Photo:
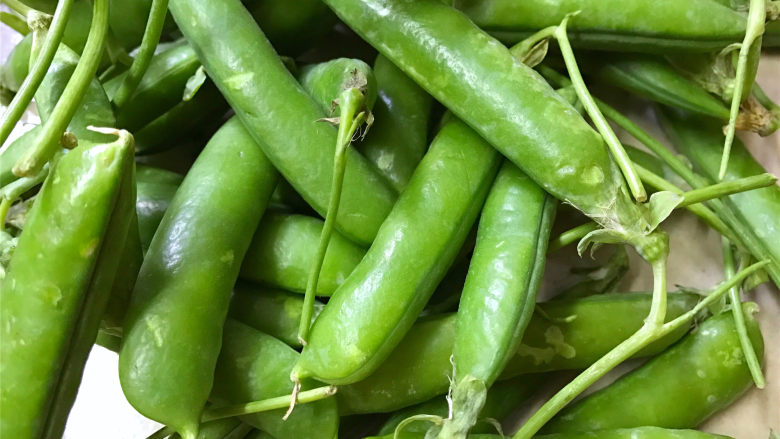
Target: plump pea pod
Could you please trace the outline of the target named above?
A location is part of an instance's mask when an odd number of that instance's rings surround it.
[[[432,101],[431,97],[384,56],[378,55],[372,68],[377,81],[378,99],[374,109],[375,120],[365,140],[357,146],[363,154],[379,171],[399,193],[405,188],[415,169],[428,147],[427,136]]]
[[[281,340],[293,348],[301,348],[301,343],[297,336],[298,326],[301,316],[303,301],[303,296],[282,291],[258,287],[248,283],[238,282],[234,289],[229,315],[234,319]],[[321,302],[315,302],[314,311],[314,319],[319,314],[324,306]]]
[[[183,33],[195,49],[207,72],[276,168],[317,212],[324,215],[329,198],[336,140],[336,129],[318,120],[325,115],[314,100],[303,90],[281,61],[259,28],[238,0],[204,3],[197,0],[174,0],[169,3],[169,8]],[[336,225],[336,229],[346,237],[364,245],[370,244],[395,201],[395,193],[360,154],[349,149],[344,184]]]
[[[0,85],[4,88],[14,93],[18,91],[21,85],[28,73],[29,69],[29,57],[32,40],[32,34],[28,34],[15,46],[8,55],[5,62],[0,69]]]
[[[89,350],[97,334],[99,324],[117,268],[131,218],[133,194],[132,142],[126,132],[117,142],[78,148],[59,160],[37,196],[0,288],[2,292],[0,354],[3,359],[0,369],[0,436],[16,438],[60,437],[77,389]],[[92,214],[85,216],[81,214],[85,209]]]
[[[277,180],[277,174],[238,119],[232,118],[212,137],[186,176],[165,214],[148,250],[136,283],[125,327],[123,344],[119,359],[120,380],[126,398],[141,414],[172,427],[186,439],[196,437],[201,412],[210,391],[222,336],[222,327],[228,308],[231,289],[238,275],[240,263],[249,244],[247,237],[254,232]]]
[[[381,227],[376,239],[364,258],[347,279],[336,291],[313,325],[309,340],[293,373],[301,378],[313,377],[333,384],[344,384],[359,381],[373,372],[392,351],[411,326],[456,256],[481,208],[499,164],[499,155],[465,124],[453,118],[442,128],[415,172],[408,186]]]
[[[643,229],[644,223],[640,209],[632,203],[621,173],[610,157],[601,138],[582,118],[572,106],[561,97],[535,72],[512,55],[507,48],[478,28],[462,14],[441,2],[430,0],[386,3],[375,0],[325,0],[342,20],[503,154],[550,194],[571,204],[607,228]]]
[[[269,212],[265,215],[258,228],[242,263],[240,277],[244,279],[294,292],[303,293],[306,288],[307,277],[313,265],[316,251],[324,221],[310,216]],[[319,296],[330,296],[345,280],[364,257],[366,250],[334,232],[328,245],[316,292]]]
[[[780,242],[777,238],[780,234],[780,188],[773,186],[732,195],[723,201],[732,208],[739,221],[754,232],[758,242],[773,260],[767,270],[776,285],[780,285]],[[709,179],[717,180],[720,161],[720,147],[724,136],[717,124],[678,112],[664,111],[661,118],[663,128],[672,141],[675,147],[691,160],[697,169]],[[765,173],[764,169],[750,154],[737,138],[734,143],[728,169],[724,181]]]
[[[583,299],[554,301],[538,305],[551,319],[534,314],[526,330],[518,353],[511,359],[500,379],[507,379],[523,374],[559,370],[581,369],[587,367],[621,342],[640,327],[650,307],[651,296],[643,293],[624,293],[594,296]],[[405,338],[377,371],[361,382],[340,387],[337,395],[342,413],[367,413],[391,411],[422,402],[447,391],[452,370],[450,359],[455,337],[455,315],[433,317],[416,324]],[[695,305],[698,297],[688,294],[669,294],[668,315],[669,320],[688,311]],[[659,352],[684,335],[684,328],[641,351],[637,356],[651,355]]]
[[[687,0],[683,2],[672,0],[640,0],[627,3],[616,0],[566,0],[557,2],[553,5],[541,0],[517,2],[509,0],[456,0],[454,6],[463,11],[479,26],[494,34],[503,41],[512,44],[541,29],[559,24],[567,14],[581,11],[572,19],[568,32],[572,44],[595,49],[662,53],[670,50],[707,52],[716,51],[732,43],[741,41],[747,25],[745,16],[727,7],[708,0]]]
[[[668,428],[693,428],[734,401],[752,385],[751,375],[744,359],[731,312],[724,312],[706,320],[680,342],[646,364],[624,376],[614,383],[562,411],[543,428],[545,433],[557,433],[646,426],[654,426]],[[746,322],[749,335],[760,359],[763,355],[763,340],[757,323],[751,314],[758,309],[754,304],[746,303]],[[674,401],[674,405],[684,410],[669,410],[669,401]]]
[[[323,112],[328,115],[334,115],[334,100],[338,99],[342,92],[349,88],[356,87],[362,89],[365,97],[365,106],[368,110],[372,109],[377,97],[377,82],[371,67],[359,59],[345,58],[339,58],[303,67],[298,74],[298,79],[302,86],[320,106]]]
[[[730,437],[719,435],[706,433],[694,430],[668,429],[653,427],[639,427],[637,428],[608,430],[604,430],[588,432],[582,432],[564,433],[534,436],[535,439],[727,439]],[[423,439],[422,434],[408,433],[403,433],[395,437],[388,435],[379,437],[367,438],[365,439]],[[501,436],[494,434],[469,434],[468,439],[499,439]]]
[[[183,179],[181,175],[173,172],[148,166],[139,165],[136,172],[137,190],[136,211],[138,216],[141,244],[144,254],[148,249],[153,237],[162,219]]]
[[[479,419],[483,420],[490,419],[501,421],[508,416],[535,392],[543,381],[533,376],[521,376],[503,382],[498,386],[493,387],[488,391],[484,406],[479,414]],[[435,415],[446,419],[449,410],[448,403],[444,397],[440,396],[423,403],[397,411],[386,421],[375,434],[379,436],[392,434],[400,423],[411,416],[422,414]],[[405,425],[403,432],[418,433],[425,433],[431,424],[427,422],[419,421]],[[474,433],[487,433],[495,431],[495,426],[487,422],[482,422],[475,425],[469,432]]]
[[[290,394],[289,373],[299,356],[297,352],[283,342],[241,323],[228,319],[225,324],[223,343],[215,375],[214,386],[211,399],[218,404],[232,404],[263,399]],[[284,409],[242,416],[241,419],[253,426],[269,433],[277,439],[319,438],[332,439],[336,436],[339,423],[338,410],[335,398],[328,398],[317,402],[299,405],[286,421],[282,419]],[[310,381],[304,383],[304,388],[316,387],[317,383]]]
[[[5,148],[0,151],[0,188],[18,179],[13,172],[13,166],[24,153],[32,147],[41,128],[37,126],[22,135]]]

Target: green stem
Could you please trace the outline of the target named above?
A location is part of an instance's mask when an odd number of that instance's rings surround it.
[[[43,182],[47,176],[49,171],[49,167],[47,164],[37,175],[30,177],[23,177],[16,180],[1,188],[0,191],[0,199],[8,200],[12,203],[14,202],[26,192]]]
[[[5,232],[5,221],[9,210],[12,203],[12,201],[6,198],[2,197],[0,200],[0,232]]]
[[[710,200],[738,193],[774,185],[778,179],[773,175],[766,173],[733,180],[719,182],[715,184],[685,192],[683,195],[683,200],[678,207],[684,207]]]
[[[57,5],[46,40],[35,63],[22,83],[19,90],[4,113],[2,123],[0,123],[0,145],[4,144],[18,121],[26,110],[47,72],[61,41],[72,7],[74,0],[59,0]]]
[[[165,22],[168,0],[153,0],[149,16],[141,44],[139,50],[122,83],[114,96],[114,104],[116,108],[122,108],[131,97],[149,66],[160,38]]]
[[[554,37],[558,26],[550,26],[540,30],[513,46],[510,50],[513,56],[518,59],[524,60],[528,53],[540,42],[546,39]]]
[[[576,227],[575,227],[564,232],[551,240],[548,245],[548,254],[559,249],[569,245],[577,241],[598,228],[597,223],[589,222]]]
[[[16,176],[27,176],[39,172],[42,167],[60,149],[60,140],[72,118],[80,105],[87,88],[94,77],[102,55],[104,43],[108,28],[108,0],[95,0],[93,4],[93,16],[86,44],[76,67],[63,92],[54,108],[50,117],[43,126],[32,149],[26,152],[14,166],[13,171]]]
[[[757,388],[762,389],[765,387],[765,379],[761,369],[761,366],[747,331],[742,303],[740,296],[740,287],[737,285],[729,289],[729,299],[737,333],[741,344],[742,351],[754,382]],[[733,251],[730,243],[726,238],[722,238],[722,243],[725,279],[729,280],[734,277],[734,260]]]
[[[2,3],[8,6],[11,10],[24,17],[26,17],[31,11],[35,10],[18,0],[3,0]]]
[[[633,167],[633,163],[628,156],[621,143],[600,110],[587,88],[579,70],[574,53],[567,36],[566,28],[569,17],[568,15],[556,30],[554,35],[559,45],[569,75],[579,99],[610,150],[624,177],[633,196],[637,201],[642,202],[647,201],[647,194],[639,177]]]
[[[764,25],[766,18],[766,0],[751,0],[748,13],[746,33],[740,47],[737,65],[734,91],[731,102],[729,121],[726,130],[726,135],[718,179],[722,180],[725,176],[736,129],[736,122],[746,84],[746,77],[748,69],[748,61],[751,56],[760,56],[760,47],[754,47],[754,43],[761,38],[764,31]],[[755,78],[750,78],[750,85]]]
[[[362,91],[356,88],[350,88],[342,92],[339,98],[339,106],[340,110],[338,134],[334,158],[333,173],[330,196],[326,215],[313,265],[308,277],[298,334],[299,341],[305,346],[308,338],[314,307],[314,301],[321,270],[338,213],[342,189],[347,156],[346,152],[358,127],[366,120],[366,113],[360,110],[365,106],[365,97]]]
[[[767,109],[773,112],[779,110],[780,110],[780,105],[774,102],[770,97],[766,95],[762,88],[758,83],[753,83],[752,93],[753,95],[759,103]]]
[[[0,14],[0,22],[1,22],[18,33],[24,36],[28,35],[30,30],[26,23],[24,19],[15,14],[3,11]]]

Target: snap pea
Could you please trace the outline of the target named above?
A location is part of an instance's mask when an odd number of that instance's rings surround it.
[[[221,404],[237,403],[290,394],[289,373],[299,356],[297,352],[281,341],[238,322],[228,319],[225,324],[223,346],[216,369],[213,389],[211,398],[214,403]],[[242,416],[243,421],[270,434],[277,439],[319,438],[331,439],[336,436],[339,423],[337,404],[335,398],[328,398],[323,400],[298,406],[286,421],[282,419],[284,409]],[[316,387],[316,382],[306,381],[304,387]]]
[[[21,85],[28,73],[29,67],[29,55],[32,42],[32,34],[28,34],[17,43],[8,55],[5,62],[0,69],[0,83],[2,87],[15,93],[20,89]]]
[[[170,171],[138,164],[136,173],[137,189],[136,211],[138,216],[138,224],[143,252],[146,253],[161,221],[183,179],[181,175]]]
[[[125,317],[135,283],[143,258],[143,251],[139,233],[138,216],[135,211],[130,214],[130,224],[118,268],[100,324],[101,331],[116,335],[121,335]]]
[[[238,0],[205,3],[195,0],[174,0],[169,3],[169,8],[182,32],[194,48],[209,75],[274,165],[286,179],[320,214],[324,214],[329,198],[337,130],[318,121],[324,115],[318,105],[298,84],[280,60],[257,25]],[[380,225],[389,212],[396,197],[394,192],[374,170],[368,162],[355,151],[349,149],[342,199],[335,228],[346,237],[364,245],[371,243]]]
[[[264,217],[253,238],[242,264],[240,278],[302,294],[305,290],[307,277],[314,263],[315,254],[324,222],[319,219],[303,215],[268,212]],[[330,296],[345,280],[363,258],[367,251],[338,234],[333,234],[326,253],[316,293],[321,296]]]
[[[583,0],[564,0],[553,5],[541,0],[515,2],[508,0],[456,0],[453,5],[468,15],[476,24],[492,33],[506,43],[515,43],[533,32],[560,23],[567,14],[581,11],[571,22],[569,35],[573,44],[595,49],[650,52],[679,51],[716,51],[732,43],[741,41],[747,25],[745,16],[727,7],[708,0],[687,0],[683,2],[674,0],[639,0],[626,3],[616,0],[601,1]]]
[[[369,110],[373,108],[377,95],[377,82],[371,67],[359,59],[345,58],[339,58],[320,63],[304,66],[298,74],[298,80],[301,85],[320,106],[323,112],[328,115],[334,115],[333,111],[335,107],[334,100],[338,99],[342,91],[353,86],[357,82],[361,83],[365,90],[365,105]]]
[[[556,433],[645,426],[654,426],[668,428],[693,428],[732,402],[749,388],[752,383],[751,376],[743,356],[731,313],[723,312],[706,320],[680,342],[639,368],[622,377],[613,384],[589,396],[561,412],[544,427],[544,432]],[[763,354],[763,343],[759,327],[752,314],[757,311],[757,306],[745,303],[746,322],[751,340],[760,358]],[[669,401],[673,401],[680,410],[669,410]]]
[[[232,118],[212,137],[185,178],[165,214],[147,252],[136,283],[124,330],[124,339],[119,358],[120,383],[127,399],[142,414],[171,426],[186,439],[196,437],[201,412],[210,391],[222,335],[222,325],[228,310],[230,291],[237,277],[241,261],[249,243],[246,238],[255,230],[277,180],[277,174],[238,119]]]
[[[415,172],[408,186],[381,227],[374,242],[364,258],[342,285],[335,291],[328,304],[312,326],[311,335],[292,376],[302,378],[312,377],[334,384],[355,382],[367,376],[379,366],[409,329],[453,261],[466,237],[483,203],[499,165],[499,155],[465,124],[453,118],[442,128]]]
[[[375,120],[366,138],[357,147],[399,193],[405,188],[415,169],[428,147],[427,137],[429,120],[432,103],[431,97],[384,56],[378,55],[373,67],[378,89],[378,99],[374,109]]]
[[[97,334],[99,322],[116,272],[131,217],[133,196],[132,139],[125,133],[115,142],[77,148],[59,160],[36,198],[0,288],[3,294],[3,305],[0,309],[1,330],[0,353],[3,359],[0,371],[3,390],[0,400],[0,436],[17,438],[60,437],[68,412],[74,400],[88,352]],[[86,216],[79,213],[86,206],[92,214]]]
[[[535,436],[536,439],[647,439],[730,439],[726,436],[706,433],[694,430],[668,429],[653,427],[638,427],[638,428],[606,430],[587,432],[562,433],[541,435]],[[391,435],[364,439],[423,439],[423,435],[412,433],[404,433],[394,437]],[[502,437],[494,434],[473,434],[468,436],[469,439],[498,439]]]
[[[538,305],[551,319],[534,314],[526,330],[519,350],[509,361],[499,380],[507,379],[524,374],[560,370],[582,369],[590,365],[641,326],[651,301],[650,295],[645,293],[622,293],[601,295],[575,300],[552,301]],[[342,414],[382,412],[391,411],[422,402],[447,391],[452,370],[450,361],[455,335],[456,315],[445,315],[418,322],[380,368],[363,381],[340,387],[337,396]],[[670,319],[689,311],[696,303],[696,296],[688,294],[669,294],[668,310]],[[684,335],[685,330],[681,329],[641,351],[636,356],[647,356],[661,351]],[[568,322],[570,316],[577,317]]]

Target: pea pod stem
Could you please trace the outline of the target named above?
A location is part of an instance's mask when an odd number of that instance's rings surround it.
[[[740,342],[741,348],[752,377],[757,388],[762,389],[765,387],[765,379],[762,372],[760,363],[747,331],[740,293],[739,285],[736,285],[728,290],[728,294],[735,325]],[[725,279],[728,280],[734,277],[734,257],[731,243],[724,237],[722,240],[722,247]]]
[[[587,88],[580,72],[571,46],[568,38],[566,29],[570,15],[568,15],[555,30],[553,34],[557,41],[572,83],[579,99],[610,150],[611,154],[621,171],[634,198],[639,202],[647,201],[647,194],[638,175],[633,167],[633,164],[614,132],[609,125]]]
[[[726,128],[726,137],[718,177],[719,181],[724,178],[726,171],[736,128],[736,122],[744,92],[750,93],[754,78],[747,78],[748,72],[748,62],[750,57],[760,56],[760,40],[764,30],[764,23],[766,19],[766,0],[750,0],[746,32],[740,47],[737,64],[734,92],[731,101],[729,122]],[[756,48],[755,42],[759,42]]]
[[[167,11],[168,0],[153,0],[140,48],[129,69],[122,83],[114,96],[114,103],[115,107],[120,108],[124,106],[133,94],[150,64],[161,35],[165,22]]]
[[[89,35],[80,59],[60,98],[54,108],[49,118],[43,126],[32,149],[26,152],[14,166],[13,171],[16,176],[30,176],[40,171],[45,163],[50,160],[60,147],[60,140],[67,127],[80,105],[84,95],[97,70],[102,54],[108,27],[109,4],[107,0],[95,0],[93,4],[92,22],[90,26]]]
[[[62,39],[64,32],[73,4],[75,0],[60,0],[57,5],[46,40],[33,66],[24,80],[19,90],[12,100],[9,106],[3,115],[3,119],[0,125],[0,146],[5,143],[14,127],[28,106],[46,74]]]
[[[654,296],[650,314],[642,328],[588,368],[549,400],[527,421],[513,437],[513,439],[530,439],[548,421],[583,390],[591,385],[609,371],[648,344],[666,335],[692,320],[699,312],[722,296],[752,273],[767,265],[769,261],[761,261],[741,270],[738,274],[722,283],[692,309],[667,323],[663,323],[662,313],[653,312],[657,309],[662,309]]]
[[[339,100],[340,115],[333,169],[333,173],[330,196],[326,215],[313,265],[308,277],[298,335],[299,340],[304,347],[308,339],[314,307],[315,294],[325,256],[335,224],[338,213],[342,190],[347,157],[346,153],[358,128],[367,120],[367,112],[363,110],[365,106],[365,97],[362,91],[357,88],[349,88],[341,93]]]
[[[0,22],[1,22],[23,36],[27,35],[31,31],[25,21],[17,15],[9,12],[2,11],[0,14]]]
[[[776,184],[777,178],[770,174],[766,173],[753,176],[732,180],[720,182],[715,184],[682,193],[683,200],[677,207],[685,207],[705,201],[717,198],[751,190],[770,186]]]
[[[575,227],[564,232],[555,238],[551,240],[548,246],[548,253],[551,253],[559,249],[569,245],[579,240],[588,234],[598,229],[598,225],[592,222],[588,222],[579,226]]]
[[[34,9],[28,6],[19,0],[3,0],[2,3],[9,7],[13,11],[17,13],[22,16],[26,17],[32,11],[34,11]]]

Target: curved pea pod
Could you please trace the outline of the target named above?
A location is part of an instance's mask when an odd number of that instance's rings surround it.
[[[780,242],[777,238],[780,234],[780,188],[775,185],[732,195],[723,199],[732,209],[740,221],[753,231],[759,243],[771,258],[773,263],[766,269],[776,285],[780,285]],[[717,124],[678,112],[664,111],[661,115],[662,126],[676,148],[692,161],[697,170],[713,181],[717,180],[721,156],[721,150],[723,142],[723,134]],[[750,154],[739,140],[735,138],[727,171],[723,180],[738,179],[766,172],[763,168]]]
[[[323,223],[320,219],[303,215],[268,212],[260,223],[242,263],[240,275],[242,279],[248,280],[294,292],[303,293],[306,288],[307,276],[313,265]],[[334,233],[328,245],[321,272],[316,294],[322,296],[330,296],[345,280],[364,257],[366,250],[343,237],[339,233]]]
[[[650,308],[651,294],[639,293],[595,295],[584,299],[553,301],[539,305],[553,320],[534,314],[525,332],[519,351],[510,360],[500,380],[507,379],[523,374],[559,370],[584,369],[612,349],[642,326],[644,317]],[[422,402],[447,391],[452,370],[450,361],[455,337],[455,314],[418,322],[378,370],[361,382],[339,387],[338,397],[342,414],[382,412],[391,411]],[[695,295],[675,293],[668,296],[668,318],[672,319],[693,308],[697,300]],[[684,335],[686,327],[639,352],[637,356],[651,355],[659,352]]]
[[[3,359],[0,365],[0,436],[18,439],[61,436],[69,410],[74,401],[88,353],[96,337],[100,320],[115,276],[129,227],[134,196],[132,143],[126,135],[116,142],[76,148],[57,162],[36,198],[0,288],[3,297],[0,309],[0,355]]]
[[[485,403],[478,417],[483,420],[490,419],[501,421],[512,413],[538,389],[542,382],[538,377],[530,376],[521,376],[504,382],[500,385],[493,387],[488,391]],[[381,436],[391,434],[402,421],[412,416],[420,414],[436,415],[446,419],[448,415],[448,403],[444,397],[440,396],[428,401],[396,412],[382,425],[376,435]],[[425,434],[431,424],[422,420],[408,425],[403,428],[404,432]],[[491,423],[483,422],[477,424],[471,429],[471,433],[486,433],[495,431],[495,427]]]
[[[137,191],[136,210],[138,217],[138,224],[143,252],[147,251],[154,235],[161,221],[184,177],[179,174],[162,169],[149,166],[138,165],[136,173]]]
[[[336,129],[318,120],[325,116],[318,104],[303,89],[287,69],[255,22],[238,0],[207,2],[196,0],[172,0],[168,7],[186,38],[192,44],[209,75],[273,164],[302,197],[321,215],[325,215],[329,198],[336,144]],[[370,244],[395,201],[396,193],[357,151],[349,148],[344,179],[344,188],[335,227],[344,236],[362,245]]]
[[[234,319],[283,341],[288,345],[294,348],[300,348],[301,344],[297,335],[299,322],[301,317],[303,304],[303,296],[282,291],[257,287],[248,283],[238,282],[234,289],[229,315]],[[315,302],[313,318],[317,317],[325,305],[320,302]]]
[[[345,58],[339,58],[303,67],[298,75],[298,79],[302,86],[320,106],[325,114],[332,115],[334,106],[334,100],[338,98],[343,90],[353,87],[357,87],[364,91],[366,109],[372,110],[377,97],[377,82],[371,67],[359,59]]]
[[[337,22],[335,15],[319,0],[300,0],[292,3],[286,0],[251,0],[244,2],[247,8],[279,53],[290,56],[295,56],[308,49],[317,41],[321,39]]]
[[[378,55],[372,68],[377,81],[378,99],[374,107],[375,119],[364,141],[357,146],[362,153],[379,171],[399,193],[405,188],[415,169],[427,149],[428,124],[432,105],[432,98],[384,56]]]
[[[564,433],[533,436],[537,439],[728,439],[727,436],[706,433],[694,430],[667,429],[654,427],[640,427],[636,428],[608,430],[585,432]],[[367,439],[423,439],[423,434],[407,433],[402,433],[395,438],[391,435]],[[501,436],[493,434],[469,434],[468,439],[499,439]]]
[[[733,318],[730,312],[724,312],[705,320],[690,334],[677,344],[637,369],[624,376],[609,386],[564,409],[544,427],[544,433],[558,433],[644,426],[654,426],[668,428],[693,428],[720,410],[729,405],[752,386],[752,379],[742,353]],[[763,340],[757,323],[751,314],[757,311],[756,304],[744,304],[746,311],[746,324],[749,336],[759,358],[763,356]],[[669,401],[674,401],[675,406],[685,408],[681,410],[669,410]]]
[[[186,176],[165,214],[147,252],[137,280],[125,325],[123,345],[119,357],[120,382],[126,398],[142,414],[172,427],[186,439],[196,436],[201,413],[209,393],[222,338],[222,326],[228,310],[230,293],[238,275],[240,263],[249,244],[248,238],[255,230],[278,178],[276,172],[238,120],[233,117],[212,137]]]
[[[569,22],[567,33],[573,45],[602,50],[636,51],[662,53],[668,51],[716,51],[732,43],[741,41],[746,29],[746,17],[738,12],[710,0],[638,0],[630,2],[615,0],[562,0],[553,5],[543,0],[517,2],[510,0],[456,0],[454,6],[463,11],[479,26],[494,34],[504,42],[515,43],[532,33],[546,27],[558,25],[568,13],[581,12]]]
[[[457,255],[481,208],[500,162],[498,154],[465,124],[453,118],[442,128],[415,172],[407,187],[380,229],[374,242],[358,266],[337,290],[313,325],[309,340],[294,371],[301,378],[311,377],[334,384],[347,384],[361,380],[378,368],[410,328]]]
[[[0,83],[2,87],[15,93],[17,92],[28,73],[29,69],[29,59],[32,40],[32,32],[20,40],[8,55],[5,62],[0,69]]]
[[[558,199],[569,203],[607,228],[645,232],[642,209],[630,200],[625,182],[617,166],[613,162],[601,138],[565,99],[560,96],[534,71],[513,56],[505,46],[485,33],[460,12],[436,0],[384,3],[377,0],[325,0],[343,21],[434,97],[479,134],[546,191]]]
[[[181,41],[161,53],[154,55],[147,70],[133,94],[124,106],[117,110],[117,122],[118,126],[133,132],[137,131],[181,102],[187,81],[196,71],[199,67],[200,63],[193,48],[185,41]],[[126,73],[122,73],[106,82],[105,88],[111,100],[124,80]]]
[[[235,404],[290,394],[289,373],[299,356],[297,352],[283,342],[241,323],[228,319],[225,324],[223,347],[219,357],[211,399],[218,404]],[[336,436],[339,423],[338,408],[334,397],[311,403],[298,405],[286,421],[282,419],[284,409],[242,416],[243,421],[270,434],[277,439],[319,438],[332,439]],[[316,382],[308,381],[303,384],[304,389],[316,387]]]

